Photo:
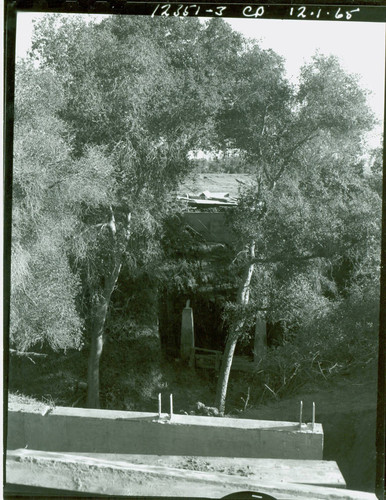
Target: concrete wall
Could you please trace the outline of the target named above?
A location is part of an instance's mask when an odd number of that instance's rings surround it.
[[[202,472],[194,470],[187,470],[155,465],[148,465],[97,459],[82,456],[24,450],[7,453],[7,482],[5,492],[11,484],[13,493],[21,492],[38,495],[38,498],[57,495],[62,499],[67,492],[73,498],[82,494],[105,494],[113,497],[124,496],[160,498],[164,497],[199,498],[222,498],[226,495],[237,492],[250,491],[266,493],[279,500],[376,500],[376,496],[371,493],[351,491],[344,489],[289,483],[282,477],[272,477],[263,481],[253,477],[245,477],[214,472]],[[44,490],[38,488],[49,488],[49,490]]]
[[[127,412],[58,407],[43,415],[44,411],[37,409],[32,412],[28,406],[14,405],[10,409],[8,417],[8,449],[24,448],[47,451],[181,455],[270,458],[287,458],[321,460],[323,452],[323,432],[320,424],[315,424],[314,430],[306,426],[300,429],[298,424],[283,422],[177,415],[169,422],[167,415],[162,415],[162,419],[158,421],[158,415],[150,413]]]

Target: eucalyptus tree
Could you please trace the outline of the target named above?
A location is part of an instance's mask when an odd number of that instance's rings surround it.
[[[189,168],[188,154],[193,149],[207,146],[214,127],[213,120],[221,102],[221,93],[225,80],[224,73],[242,48],[242,38],[234,33],[223,23],[202,24],[196,19],[156,19],[129,17],[110,17],[99,23],[87,23],[79,17],[46,16],[35,28],[32,55],[37,58],[41,67],[53,71],[63,87],[64,99],[58,115],[66,124],[71,135],[73,168],[67,175],[67,183],[72,183],[71,198],[77,214],[77,237],[73,240],[72,262],[82,278],[82,294],[81,307],[91,339],[88,378],[88,406],[99,406],[99,363],[104,341],[104,327],[112,293],[116,287],[122,266],[129,271],[141,263],[157,258],[162,215],[167,208],[168,195]]]
[[[269,320],[289,323],[312,317],[322,317],[338,299],[337,279],[331,273],[345,258],[355,266],[371,257],[375,266],[377,262],[377,243],[378,219],[372,220],[379,209],[379,200],[365,180],[363,134],[373,126],[374,120],[366,102],[366,92],[361,89],[356,77],[345,73],[336,58],[317,55],[303,67],[297,88],[292,87],[285,79],[283,66],[277,55],[254,47],[240,59],[239,79],[219,119],[218,126],[219,135],[226,146],[237,149],[247,162],[254,179],[254,185],[243,190],[240,204],[233,217],[233,227],[245,249],[239,253],[239,292],[236,306],[231,307],[230,321],[233,326],[227,340],[217,388],[216,404],[223,413],[233,355],[238,339],[245,333],[247,312],[253,309],[253,314]]]
[[[31,63],[20,61],[16,72],[14,169],[13,176],[11,299],[10,345],[17,350],[24,351],[32,346],[49,346],[54,349],[80,348],[82,342],[83,324],[76,307],[76,298],[81,286],[79,276],[71,270],[68,260],[68,253],[75,233],[76,217],[67,195],[69,185],[60,182],[71,161],[71,149],[67,141],[68,131],[64,122],[57,117],[57,112],[63,102],[63,90],[51,70],[36,69]]]
[[[291,86],[285,78],[283,62],[274,52],[261,50],[256,44],[248,44],[220,19],[202,23],[198,19],[111,17],[95,24],[79,16],[46,15],[35,27],[31,59],[36,57],[39,75],[49,75],[47,98],[37,96],[36,115],[43,108],[42,121],[36,131],[43,146],[31,151],[42,171],[54,163],[49,189],[41,189],[52,205],[52,215],[62,209],[64,229],[60,233],[62,265],[72,272],[65,272],[71,291],[67,299],[74,313],[68,330],[80,332],[82,319],[89,336],[88,406],[99,406],[99,362],[103,347],[106,315],[123,266],[128,274],[141,267],[159,260],[163,216],[169,209],[170,193],[190,168],[189,153],[196,149],[236,150],[255,178],[254,186],[243,190],[241,201],[233,219],[233,227],[239,236],[234,269],[240,284],[232,331],[228,338],[219,381],[218,406],[223,411],[230,367],[235,347],[248,322],[245,312],[249,304],[274,318],[284,310],[285,294],[297,284],[300,298],[313,289],[322,309],[328,306],[326,288],[334,289],[326,262],[336,255],[335,268],[343,254],[351,262],[364,261],[367,215],[378,206],[374,190],[367,196],[368,183],[363,182],[361,134],[373,124],[363,93],[354,77],[346,74],[335,59],[318,56],[303,68],[298,88]],[[54,143],[60,162],[51,162],[38,155]],[[34,204],[25,207],[32,221]],[[279,293],[267,294],[267,290],[283,290],[281,302]],[[358,200],[366,201],[362,212]],[[50,193],[59,200],[55,206]]]

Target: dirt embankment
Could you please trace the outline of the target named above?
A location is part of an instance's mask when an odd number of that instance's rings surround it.
[[[311,421],[312,402],[316,402],[316,421],[323,424],[325,437],[324,452],[324,459],[337,462],[349,488],[370,491],[374,491],[375,473],[375,436],[377,369],[374,359],[372,363],[360,368],[355,371],[345,375],[341,373],[332,380],[325,381],[324,387],[320,387],[320,379],[315,385],[294,396],[270,403],[232,415],[241,418],[250,418],[270,420],[297,421],[299,417],[299,400],[304,402],[304,421]],[[190,373],[182,370],[172,381],[167,390],[175,395],[175,412],[177,413],[182,409],[188,409],[197,400],[212,402],[213,396],[209,389],[209,376],[205,389],[199,380],[192,381]],[[42,402],[19,394],[10,394],[10,400],[37,405],[50,405],[50,398],[42,398]],[[148,409],[144,403],[133,408],[118,406],[109,408],[149,411],[156,409],[156,400]],[[28,371],[28,376],[23,372],[25,384],[30,380],[40,382],[37,387],[41,388],[41,379],[37,380]],[[60,405],[71,405],[73,399],[63,398],[55,402]],[[52,379],[48,378],[45,392],[51,392]],[[25,390],[26,395],[33,392],[34,387],[30,390]],[[29,369],[37,369],[33,364]],[[83,405],[81,400],[78,405]]]
[[[316,421],[322,423],[325,437],[324,446],[324,459],[336,461],[347,483],[347,488],[374,492],[376,455],[375,443],[376,417],[376,403],[377,383],[376,366],[359,367],[355,372],[345,377],[340,376],[330,387],[303,393],[295,396],[271,403],[257,409],[248,410],[242,414],[242,418],[256,418],[260,419],[297,421],[299,417],[299,401],[303,401],[304,408],[303,413],[305,421],[311,421],[312,402],[316,402]]]

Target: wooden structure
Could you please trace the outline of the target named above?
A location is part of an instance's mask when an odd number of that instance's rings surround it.
[[[181,334],[180,355],[182,360],[185,361],[189,360],[191,356],[191,351],[195,349],[194,334],[194,326],[193,311],[190,305],[190,301],[188,300],[184,309],[182,313],[181,326]]]
[[[182,313],[181,326],[181,337],[180,356],[182,360],[189,361],[189,367],[194,368],[210,369],[218,373],[220,369],[223,354],[221,350],[208,349],[195,346],[193,315],[193,311],[190,307],[184,309]],[[248,356],[234,356],[231,369],[236,371],[251,372],[255,370],[260,357],[255,350],[259,348],[259,343],[256,347],[256,338],[260,344],[261,338],[255,335],[255,347],[253,360]]]
[[[180,357],[185,360],[189,358],[191,349],[195,347],[195,366],[217,368],[220,362],[227,332],[221,318],[223,302],[235,299],[235,287],[230,276],[228,282],[224,282],[222,290],[215,288],[214,283],[209,280],[205,287],[201,287],[195,294],[177,295],[166,289],[160,291],[159,314],[159,329],[161,344],[164,353],[172,358]],[[182,183],[176,197],[187,207],[182,216],[182,222],[190,233],[196,235],[206,249],[201,250],[200,265],[209,275],[217,260],[232,257],[226,256],[227,248],[237,239],[228,224],[228,214],[237,206],[240,189],[252,185],[252,177],[246,174],[225,174],[198,174]],[[259,320],[256,325],[254,344],[244,352],[237,352],[232,369],[253,369],[252,360],[256,362],[265,354],[267,331],[265,322]],[[190,310],[183,306],[190,299]],[[195,323],[193,328],[193,310]]]
[[[206,242],[215,243],[231,243],[237,238],[227,225],[226,216],[224,212],[201,212],[187,212],[183,214],[183,221],[190,229],[201,236]]]

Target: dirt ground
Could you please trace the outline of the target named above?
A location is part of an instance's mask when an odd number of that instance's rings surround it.
[[[311,422],[312,408],[312,402],[316,403],[316,422],[322,423],[324,431],[324,459],[336,461],[347,483],[347,488],[374,492],[376,454],[375,449],[377,373],[375,365],[360,367],[347,378],[341,376],[330,387],[313,391],[306,391],[298,395],[265,405],[257,409],[246,410],[240,417],[273,420],[281,420],[298,421],[300,401],[303,400],[303,421]]]

